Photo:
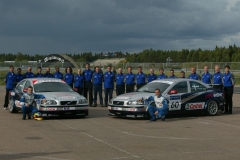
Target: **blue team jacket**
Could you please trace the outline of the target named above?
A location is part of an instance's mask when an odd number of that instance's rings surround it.
[[[161,74],[156,78],[159,79],[166,79],[168,77],[164,74],[165,73]]]
[[[24,78],[34,78],[35,77],[34,73],[30,72],[26,72],[24,75]]]
[[[16,81],[17,83],[24,79],[24,78],[22,74],[15,74],[16,76]]]
[[[148,83],[152,81],[157,79],[157,75],[153,74],[148,74],[147,81],[148,79]]]
[[[116,85],[121,86],[119,85],[124,85],[125,81],[125,76],[122,72],[122,74],[116,74]]]
[[[215,84],[222,85],[223,83],[222,82],[222,78],[223,76],[221,72],[216,72],[218,73],[214,73],[213,78],[213,84]]]
[[[192,73],[187,77],[190,79],[199,80],[199,75],[196,73]]]
[[[5,77],[6,89],[13,89],[15,87],[16,83],[16,77],[15,73],[11,72],[8,72],[6,76]]]
[[[53,74],[49,73],[45,73],[44,76],[46,78],[53,78]]]
[[[225,87],[233,86],[234,84],[234,77],[232,73],[228,72],[227,75],[225,72],[223,76],[223,82],[225,83],[223,83]]]
[[[53,75],[54,78],[63,79],[63,74],[60,72],[55,72]]]
[[[70,85],[72,85],[74,81],[74,75],[71,73],[66,73],[64,77],[65,82]]]
[[[127,73],[126,76],[126,83],[127,85],[131,84],[135,84],[135,75],[132,73]]]
[[[35,76],[36,78],[40,78],[45,77],[44,74],[40,73],[37,73]]]
[[[202,82],[206,83],[207,84],[211,84],[212,76],[209,72],[202,74]]]
[[[84,80],[83,82],[84,78],[82,74],[79,75],[77,74],[75,75],[74,86],[75,88],[79,88],[77,87],[83,88],[83,84]]]
[[[104,75],[104,88],[114,88],[114,73],[112,72],[105,72]]]
[[[93,75],[93,84],[96,85],[101,85],[103,81],[103,74],[99,72],[100,73],[96,73],[96,71]]]
[[[86,68],[83,72],[84,77],[84,81],[92,81],[92,77],[93,73],[91,69],[87,70]]]

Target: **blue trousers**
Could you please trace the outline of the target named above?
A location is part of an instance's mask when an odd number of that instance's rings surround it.
[[[31,106],[26,107],[24,104],[22,107],[23,118],[24,117],[28,114],[32,114],[38,112],[38,111],[35,107]]]
[[[108,100],[110,100],[112,99],[113,89],[114,88],[106,88],[104,89],[105,95],[105,105],[109,104],[108,103]],[[109,95],[109,99],[108,98]]]
[[[157,111],[159,112],[157,113],[159,114],[155,115],[159,117],[167,115],[168,111],[168,108],[166,107],[158,108],[152,105],[149,105],[148,107],[148,111],[152,117],[153,116],[156,114],[153,114]]]
[[[103,104],[102,90],[102,84],[100,85],[94,85],[94,100],[93,98],[94,104],[97,104],[97,94],[99,94],[99,95],[100,104]]]

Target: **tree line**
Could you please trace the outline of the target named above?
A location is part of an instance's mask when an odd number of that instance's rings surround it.
[[[229,45],[229,48],[224,47],[220,47],[216,46],[214,50],[204,50],[200,49],[192,50],[187,49],[177,50],[159,50],[147,49],[142,51],[138,53],[133,53],[131,54],[127,52],[124,53],[120,51],[120,52],[97,53],[87,52],[74,54],[68,53],[64,53],[77,62],[92,62],[98,59],[111,58],[125,58],[128,62],[133,63],[135,62],[140,63],[163,63],[170,62],[174,63],[183,62],[240,62],[240,48],[235,45]],[[17,54],[7,53],[0,53],[0,62],[9,61],[23,62],[32,61],[37,61],[42,60],[48,55],[38,54],[30,55],[19,52]]]

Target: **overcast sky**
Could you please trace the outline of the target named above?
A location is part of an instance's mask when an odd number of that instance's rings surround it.
[[[0,53],[16,53],[20,51],[25,54],[41,54],[64,53],[79,53],[87,51],[98,52],[116,51],[131,52],[138,52],[149,48],[168,50],[175,49],[177,50],[185,48],[190,49],[214,49],[216,45],[221,46],[226,46],[235,44],[240,47],[240,0],[0,0]]]

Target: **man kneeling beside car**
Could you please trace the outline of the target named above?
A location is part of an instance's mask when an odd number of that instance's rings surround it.
[[[46,102],[46,100],[44,96],[45,95],[39,94],[34,94],[33,92],[33,88],[34,87],[30,86],[29,85],[27,93],[24,93],[20,100],[20,104],[22,107],[23,118],[21,119],[26,120],[26,114],[28,114],[28,119],[31,119],[31,114],[33,114],[37,112],[38,111],[33,105],[34,99],[43,99],[44,102]]]
[[[145,103],[149,104],[148,107],[148,111],[151,117],[150,122],[155,121],[159,118],[161,118],[162,121],[165,121],[165,116],[167,115],[168,111],[168,103],[166,99],[161,95],[161,92],[159,88],[158,88],[153,92],[155,92],[155,96],[154,97],[152,96],[148,97],[144,97],[138,100],[141,101],[145,101]]]

